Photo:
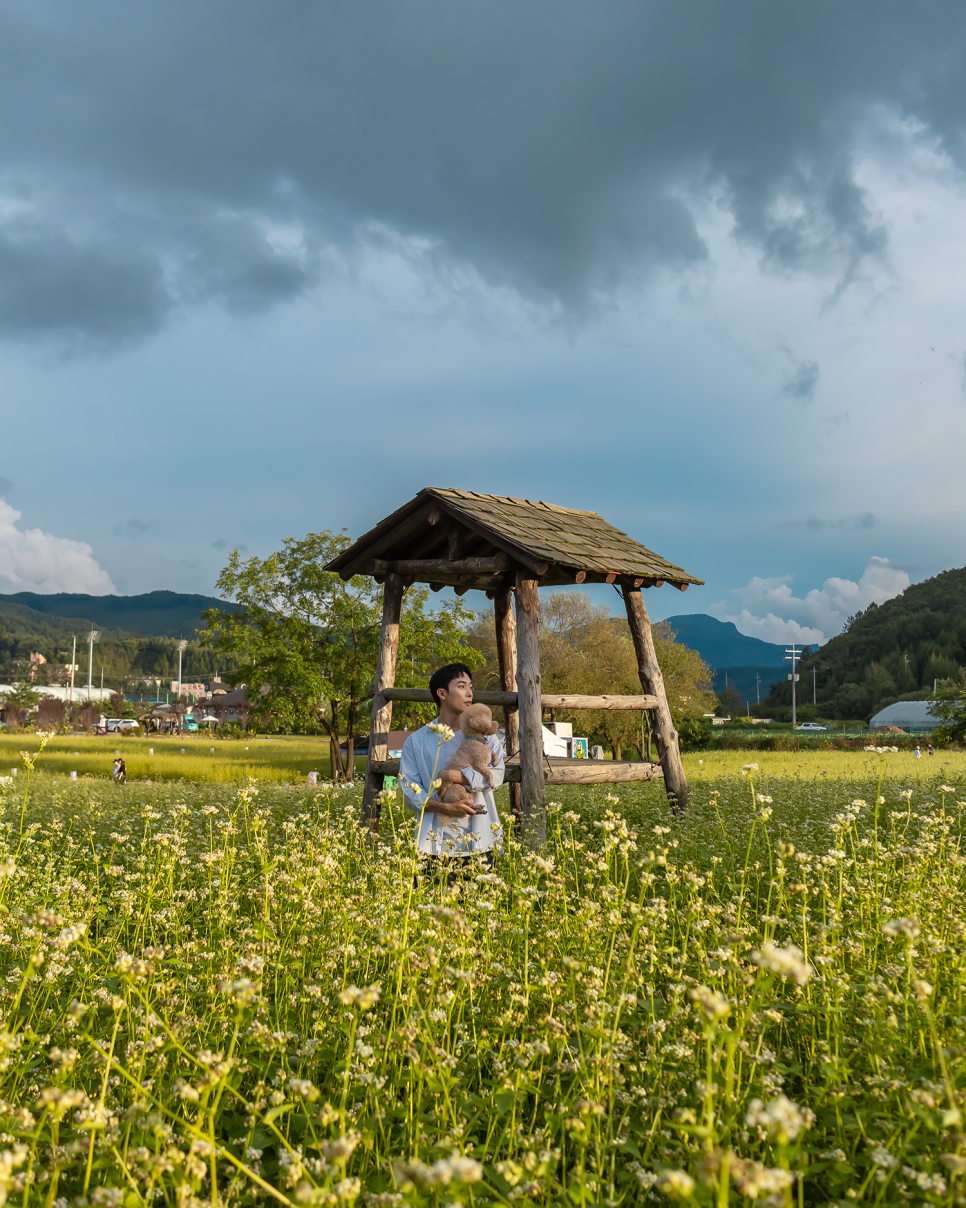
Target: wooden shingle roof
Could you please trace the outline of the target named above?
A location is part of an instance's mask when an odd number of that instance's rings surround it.
[[[386,574],[395,563],[407,563],[396,568],[413,579],[478,587],[488,585],[501,570],[488,568],[484,574],[474,573],[469,563],[497,556],[504,574],[516,566],[530,569],[544,586],[586,581],[640,580],[643,587],[668,582],[682,589],[703,582],[614,527],[595,512],[565,508],[551,503],[427,486],[409,503],[364,535],[327,567],[347,578],[353,574]],[[434,572],[421,574],[412,563],[436,559]],[[458,560],[452,574],[438,564],[446,559]]]

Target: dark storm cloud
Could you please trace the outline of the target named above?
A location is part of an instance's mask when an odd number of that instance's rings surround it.
[[[21,0],[0,13],[0,305],[0,332],[11,337],[48,334],[127,342],[159,328],[177,307],[205,300],[248,311],[296,296],[317,282],[331,262],[386,234],[423,240],[423,263],[458,264],[555,308],[579,309],[606,295],[627,276],[698,262],[706,253],[689,202],[713,196],[732,213],[736,232],[780,272],[835,268],[845,282],[864,257],[883,251],[884,234],[854,175],[855,152],[885,114],[916,118],[958,164],[963,160],[965,12],[959,4],[823,0],[807,6],[777,5],[771,0],[693,0],[529,1],[371,0],[349,5],[213,0],[147,6],[112,0],[37,5]]]

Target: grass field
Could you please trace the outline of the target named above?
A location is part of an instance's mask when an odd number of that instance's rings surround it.
[[[355,826],[359,791],[192,783],[74,783],[36,770],[24,805],[24,775],[0,788],[7,838],[0,869],[0,1182],[16,1205],[280,1203],[630,1205],[671,1199],[704,1205],[960,1204],[966,1192],[966,916],[963,842],[966,759],[835,752],[763,755],[744,773],[733,752],[688,758],[694,802],[685,818],[670,817],[660,786],[553,790],[548,845],[535,855],[511,841],[493,866],[449,888],[413,872],[413,818],[388,801],[378,840]]]
[[[110,777],[115,751],[121,751],[129,779],[146,780],[245,783],[250,776],[269,782],[305,780],[308,771],[318,771],[321,779],[329,779],[328,738],[300,737],[296,738],[254,737],[223,741],[207,736],[156,737],[145,739],[108,735],[91,737],[54,737],[43,754],[43,767],[53,774]],[[20,764],[20,751],[36,752],[40,743],[35,733],[0,737],[0,775],[7,775]]]
[[[44,753],[43,766],[50,774],[67,776],[73,769],[80,776],[110,777],[115,750],[122,752],[129,780],[217,782],[243,784],[250,776],[266,782],[304,781],[309,771],[318,771],[321,779],[329,779],[328,739],[308,737],[258,737],[221,741],[216,738],[191,736],[144,739],[109,735],[92,737],[58,737],[51,740]],[[684,755],[687,774],[696,783],[735,773],[751,758],[759,763],[764,774],[783,777],[864,778],[879,758],[864,751],[805,751],[785,752],[714,751]],[[966,752],[942,752],[916,760],[911,752],[900,751],[888,760],[888,775],[917,779],[946,774],[946,769],[966,772]],[[35,733],[0,737],[0,776],[21,765],[21,751],[36,752],[40,743]],[[359,759],[357,769],[364,768],[364,759]]]

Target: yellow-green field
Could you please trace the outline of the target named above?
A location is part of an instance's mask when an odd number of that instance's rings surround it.
[[[861,750],[795,751],[788,752],[724,751],[686,754],[684,760],[689,781],[699,784],[725,776],[737,775],[745,765],[756,762],[762,775],[795,781],[820,777],[842,780],[867,779],[871,770],[881,770],[887,779],[925,783],[937,776],[966,774],[966,751],[938,751],[932,756],[926,755],[924,743],[922,757],[917,760],[911,751],[890,752],[880,760],[879,755]]]
[[[51,774],[110,777],[115,751],[122,752],[129,781],[184,780],[219,783],[245,783],[249,777],[265,782],[304,781],[309,771],[318,771],[320,780],[329,780],[328,739],[311,737],[253,737],[223,741],[205,736],[137,738],[112,736],[57,737],[50,742],[42,758],[42,768]],[[878,767],[878,756],[864,751],[805,751],[785,752],[724,751],[686,754],[684,760],[689,780],[697,785],[725,776],[737,775],[748,762],[758,763],[762,775],[792,779],[819,777],[849,780],[865,778],[873,765]],[[886,776],[921,781],[940,775],[966,772],[966,751],[945,751],[916,760],[911,752],[889,753]],[[21,767],[21,751],[36,752],[40,743],[35,734],[0,736],[0,775],[9,775],[12,768]],[[364,757],[357,760],[357,770],[364,768]]]
[[[178,780],[244,783],[250,776],[266,782],[303,781],[309,771],[318,771],[320,780],[330,778],[327,738],[300,737],[296,738],[257,737],[220,741],[209,736],[157,737],[146,739],[108,735],[89,737],[56,737],[48,744],[41,763],[46,771],[57,775],[110,776],[116,750],[123,756],[129,780]],[[21,765],[21,751],[36,752],[40,741],[34,733],[0,737],[0,775],[9,775],[11,769]]]

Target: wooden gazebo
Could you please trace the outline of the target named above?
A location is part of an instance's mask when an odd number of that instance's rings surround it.
[[[347,579],[356,574],[370,575],[384,585],[384,602],[363,800],[363,821],[378,825],[377,797],[386,776],[398,774],[399,761],[387,758],[393,700],[431,701],[429,690],[394,687],[402,595],[408,585],[427,582],[434,591],[450,585],[459,594],[480,588],[494,601],[501,691],[476,691],[475,699],[504,709],[506,721],[507,777],[528,841],[538,846],[545,838],[546,785],[640,781],[663,777],[669,798],[677,810],[686,807],[688,787],[641,589],[669,584],[682,591],[703,582],[644,547],[596,514],[545,503],[451,489],[427,488],[357,541],[326,567]],[[541,694],[538,587],[603,582],[619,587],[634,643],[644,695],[597,697]],[[650,709],[659,759],[656,763],[553,759],[543,755],[542,716],[544,709]]]

